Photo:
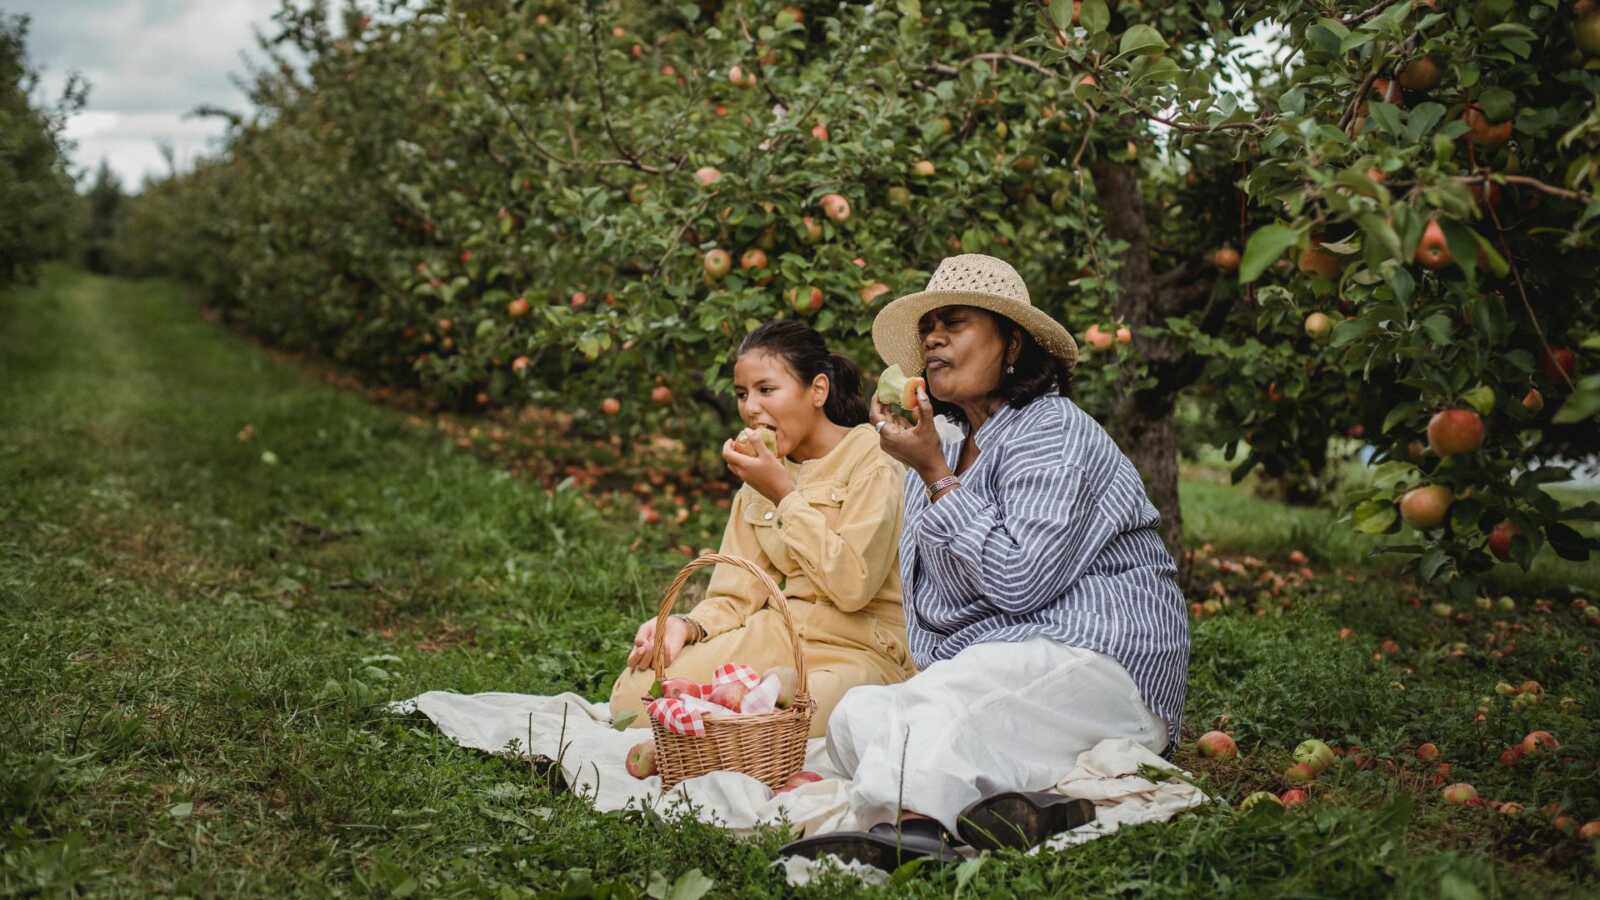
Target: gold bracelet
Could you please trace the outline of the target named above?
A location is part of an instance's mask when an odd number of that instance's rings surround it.
[[[705,629],[695,620],[685,614],[673,614],[670,618],[681,620],[691,628],[692,632],[691,637],[688,643],[698,643],[704,640],[706,635]]]

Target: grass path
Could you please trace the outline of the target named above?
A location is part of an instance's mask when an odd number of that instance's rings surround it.
[[[500,472],[355,394],[333,390],[203,321],[176,288],[53,271],[40,287],[0,296],[0,626],[9,637],[0,654],[0,894],[126,894],[376,896],[640,896],[697,868],[714,881],[712,896],[777,896],[788,892],[769,860],[781,833],[736,842],[715,829],[635,812],[598,815],[524,764],[456,750],[424,723],[380,713],[381,701],[435,688],[604,694],[632,628],[680,563],[681,556],[624,550],[634,536],[569,492],[552,494]],[[1228,614],[1196,622],[1188,725],[1201,730],[1224,714],[1248,758],[1225,766],[1179,755],[1225,801],[1274,787],[1293,745],[1307,735],[1365,747],[1380,758],[1370,770],[1347,764],[1318,782],[1309,810],[1243,818],[1221,807],[1095,842],[1066,855],[988,859],[964,890],[984,896],[1092,895],[1579,896],[1596,889],[1595,853],[1538,818],[1443,806],[1409,748],[1431,739],[1483,794],[1600,819],[1599,673],[1578,616],[1566,610],[1480,614],[1474,622],[1443,622],[1404,602],[1407,586],[1351,569],[1358,581],[1324,577],[1269,616]],[[1194,490],[1195,522],[1232,522],[1226,541],[1264,556],[1327,527],[1326,516],[1281,510],[1231,491]],[[1533,726],[1555,731],[1565,751],[1509,771],[1495,755]],[[1487,723],[1472,722],[1474,705],[1501,680],[1542,682],[1547,702],[1516,711],[1497,696]],[[949,871],[909,873],[889,893],[948,897],[957,884]],[[850,896],[859,886],[834,880],[806,889],[807,896]],[[1374,647],[1392,638],[1402,649],[1373,659]],[[1240,517],[1271,523],[1251,537]]]

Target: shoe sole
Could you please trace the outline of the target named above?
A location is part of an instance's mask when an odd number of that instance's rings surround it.
[[[824,855],[834,855],[845,861],[861,863],[891,872],[910,860],[930,857],[940,862],[960,862],[962,857],[946,847],[942,852],[897,842],[889,838],[864,832],[853,832],[821,835],[796,841],[782,848],[779,855],[797,855],[816,860]]]
[[[1094,806],[1090,800],[1064,798],[1041,805],[1024,793],[1008,792],[978,801],[965,809],[957,821],[959,837],[976,850],[1014,849],[1026,850],[1042,842],[1050,836],[1079,827],[1095,820]]]

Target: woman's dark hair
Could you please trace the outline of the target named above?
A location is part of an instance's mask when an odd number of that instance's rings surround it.
[[[1013,335],[1020,338],[1020,351],[1009,374],[1002,370],[996,393],[1014,409],[1021,409],[1039,397],[1053,393],[1069,398],[1071,387],[1071,368],[1045,350],[1027,330],[1008,317],[985,309],[971,307],[989,315],[994,321],[1003,346],[1009,348]],[[930,387],[929,396],[934,413],[956,423],[967,424],[965,415],[960,407],[934,397]],[[947,307],[941,307],[924,314],[937,319]]]
[[[823,410],[828,419],[841,426],[852,427],[868,422],[868,407],[862,392],[862,374],[856,364],[843,355],[829,352],[822,336],[807,324],[797,320],[778,320],[764,324],[747,335],[740,343],[735,358],[757,349],[780,357],[798,377],[802,385],[810,385],[818,374],[826,374],[829,380],[829,391]]]

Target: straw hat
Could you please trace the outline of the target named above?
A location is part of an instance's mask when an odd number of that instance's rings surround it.
[[[982,254],[964,254],[944,258],[923,291],[898,298],[884,307],[875,318],[871,334],[876,350],[888,365],[897,365],[908,375],[919,374],[924,368],[917,322],[930,310],[949,305],[964,305],[978,307],[1009,318],[1028,331],[1046,351],[1071,368],[1077,360],[1077,345],[1066,328],[1032,304],[1025,283],[1012,266],[1002,260]]]

